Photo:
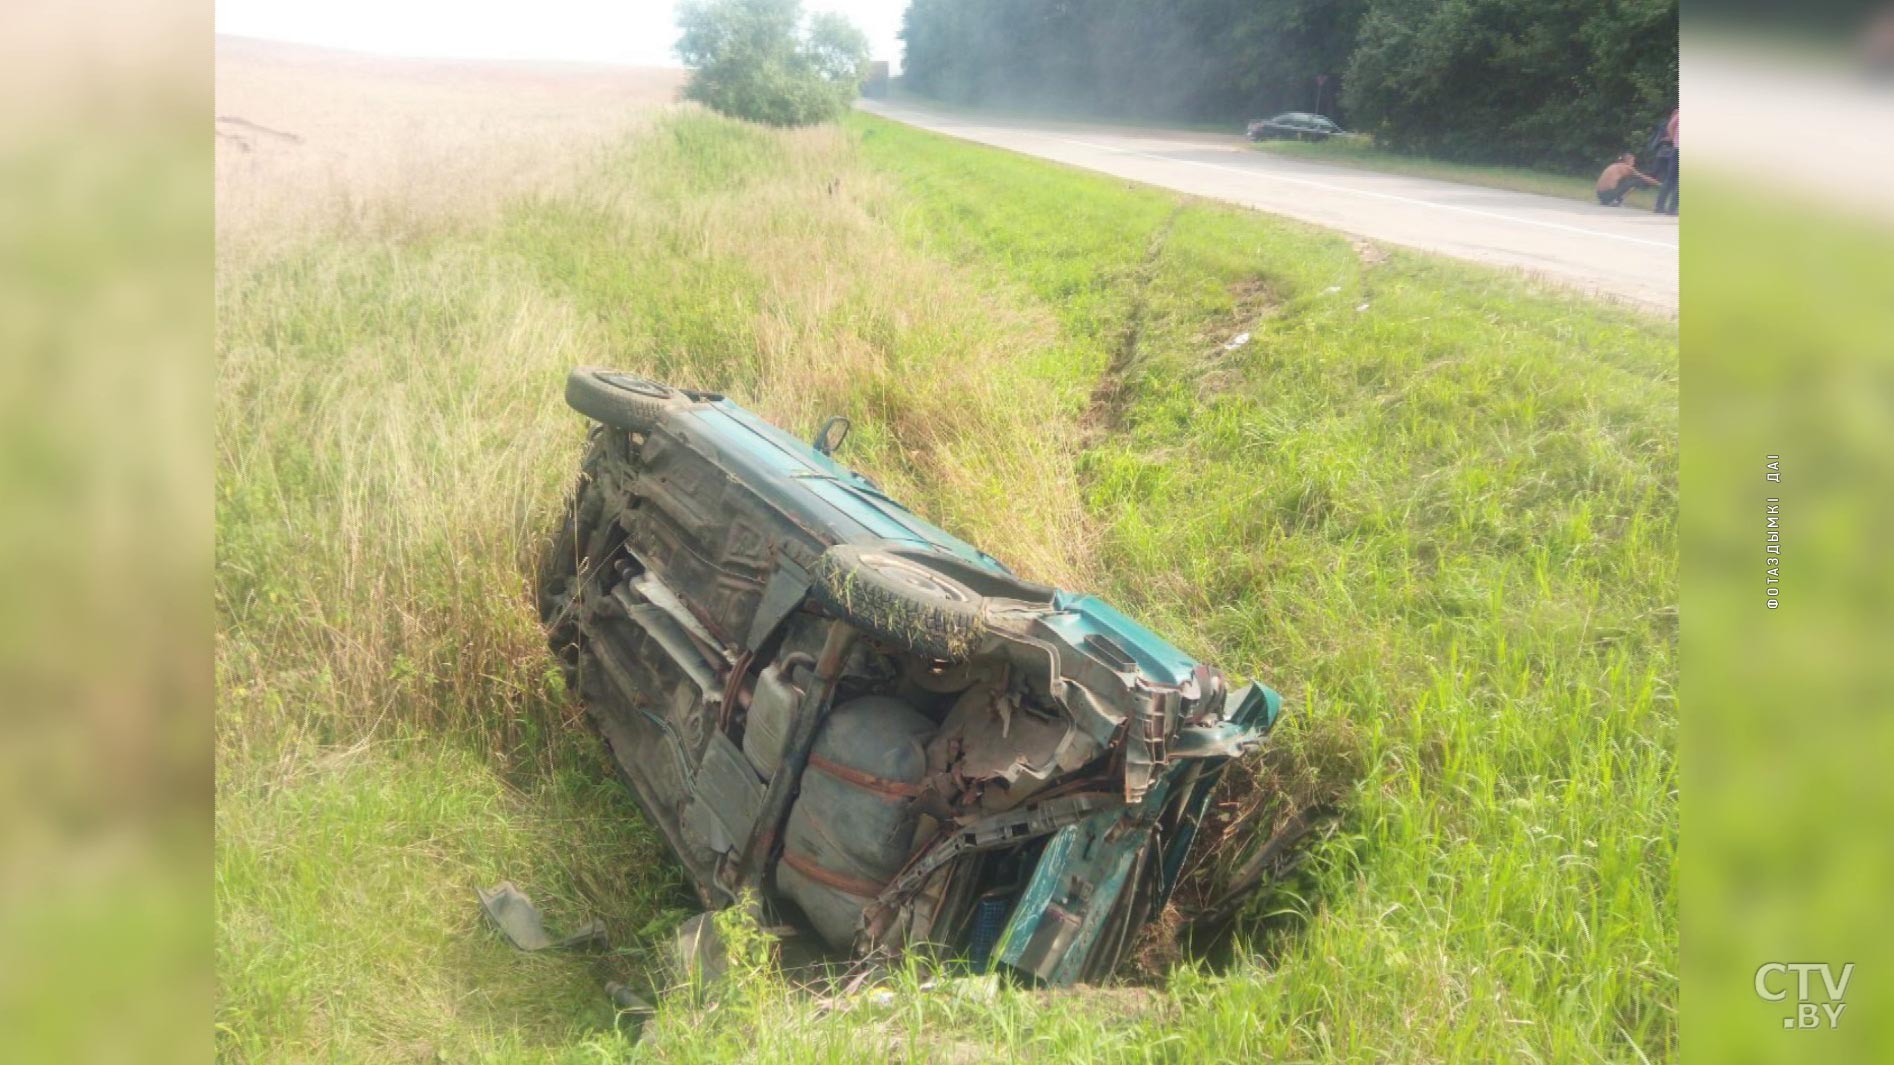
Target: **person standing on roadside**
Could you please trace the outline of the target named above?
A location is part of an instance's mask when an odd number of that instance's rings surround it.
[[[1661,113],[1651,126],[1639,158],[1645,161],[1648,172],[1661,181],[1665,176],[1668,162],[1669,130],[1670,115]]]
[[[1654,213],[1678,215],[1680,163],[1679,134],[1679,111],[1674,109],[1670,117],[1666,131],[1666,143],[1659,148],[1656,168],[1662,176],[1662,183],[1657,194]]]

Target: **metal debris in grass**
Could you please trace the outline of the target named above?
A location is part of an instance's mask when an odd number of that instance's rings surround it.
[[[496,928],[517,949],[524,951],[609,949],[604,923],[596,918],[589,919],[578,931],[563,937],[556,937],[545,928],[543,916],[528,896],[508,880],[494,887],[476,890],[482,909]]]

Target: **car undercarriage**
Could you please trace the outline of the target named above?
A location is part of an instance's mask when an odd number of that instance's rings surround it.
[[[1022,580],[990,556],[925,522],[830,456],[832,425],[807,445],[716,394],[679,390],[615,371],[581,368],[568,377],[567,402],[595,421],[576,490],[542,562],[537,599],[553,650],[645,813],[666,837],[706,908],[757,898],[772,921],[805,930],[833,956],[888,960],[920,948],[1057,985],[1104,980],[1174,888],[1217,777],[1229,761],[1263,742],[1281,701],[1259,683],[1231,689],[1218,670],[1195,661],[1100,600]]]

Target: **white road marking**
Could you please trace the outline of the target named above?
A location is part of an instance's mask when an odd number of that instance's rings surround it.
[[[1183,164],[1372,198],[1470,215],[1523,225],[1677,251],[1677,243],[1646,239],[1456,205],[1308,179],[1292,177],[1256,169],[1236,167],[1121,148],[1085,141],[1057,138],[1060,142],[1115,154],[1135,156],[1161,162]]]

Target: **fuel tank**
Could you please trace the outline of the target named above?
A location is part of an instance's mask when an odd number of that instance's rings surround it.
[[[785,832],[783,857],[776,870],[778,888],[799,905],[819,934],[836,949],[848,949],[865,906],[898,873],[913,852],[919,814],[913,799],[927,770],[926,745],[936,729],[934,723],[903,700],[868,695],[835,708],[817,736]]]

